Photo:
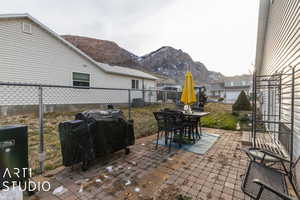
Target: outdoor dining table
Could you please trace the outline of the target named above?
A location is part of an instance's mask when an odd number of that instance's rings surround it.
[[[190,113],[186,113],[185,111],[180,111],[186,116],[198,117],[199,119],[199,123],[197,123],[197,132],[199,128],[200,132],[200,135],[202,135],[202,130],[201,126],[202,128],[201,121],[201,117],[207,116],[207,115],[211,113],[207,112],[200,112],[198,111]]]
[[[189,113],[184,112],[186,111],[180,110],[175,110],[165,109],[158,112],[154,112],[154,115],[158,123],[158,130],[157,135],[156,148],[157,148],[159,141],[159,135],[160,131],[164,131],[165,135],[165,144],[167,144],[167,140],[170,140],[169,145],[169,152],[170,150],[172,141],[178,143],[181,148],[182,144],[186,144],[184,140],[186,139],[191,140],[191,135],[193,138],[193,142],[195,145],[196,141],[195,134],[197,134],[199,140],[200,139],[201,139],[202,132],[201,127],[201,117],[203,117],[209,114],[209,112],[198,112],[200,111]],[[174,139],[172,135],[172,133],[179,133],[179,138],[175,140]],[[186,129],[188,132],[188,138],[183,138],[186,133]],[[169,134],[165,134],[171,132],[171,137],[169,137]],[[196,129],[196,133],[192,130]],[[200,134],[199,132],[200,129]]]

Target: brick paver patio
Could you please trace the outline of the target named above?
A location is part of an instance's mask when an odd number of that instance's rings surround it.
[[[208,152],[204,155],[199,155],[189,152],[172,149],[172,153],[168,155],[168,149],[162,146],[155,150],[155,145],[153,144],[154,136],[147,137],[137,140],[136,145],[132,146],[130,155],[125,156],[123,151],[113,154],[108,158],[98,161],[88,171],[84,172],[80,171],[80,168],[61,168],[46,174],[42,177],[35,177],[34,180],[47,180],[51,182],[51,192],[40,192],[30,198],[33,199],[61,200],[90,199],[111,200],[118,199],[132,199],[149,200],[153,199],[164,200],[176,200],[176,196],[181,195],[189,197],[196,200],[207,199],[233,200],[246,199],[240,188],[241,182],[240,175],[244,173],[247,163],[247,159],[245,155],[239,151],[241,135],[239,132],[211,129],[203,129],[204,132],[218,134],[221,136]],[[62,185],[65,189],[62,194],[53,195],[53,190]]]

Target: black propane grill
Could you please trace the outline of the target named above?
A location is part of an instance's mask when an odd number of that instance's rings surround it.
[[[104,156],[122,149],[125,149],[126,155],[130,152],[127,147],[135,143],[133,124],[133,120],[126,120],[121,110],[115,109],[110,109],[106,110],[94,110],[78,113],[75,117],[75,121],[60,123],[60,128],[64,124],[70,128],[60,129],[60,135],[64,165],[69,166],[83,161],[84,170],[86,168],[85,165],[87,163],[95,157],[99,157]],[[71,125],[73,123],[78,123],[82,124],[80,129],[83,134],[75,134],[79,131],[77,126]],[[65,137],[65,135],[73,135],[69,138]],[[69,145],[67,149],[62,147]],[[87,138],[83,138],[85,134]],[[75,136],[78,139],[74,139]],[[66,156],[69,158],[64,158]],[[70,145],[73,144],[72,147]]]
[[[82,168],[83,170],[87,169],[88,165],[95,157],[93,145],[93,139],[91,134],[89,131],[89,125],[85,121],[79,120],[74,120],[70,121],[67,121],[59,124],[59,132],[61,144],[63,163],[64,166],[71,166],[78,163],[82,162]]]

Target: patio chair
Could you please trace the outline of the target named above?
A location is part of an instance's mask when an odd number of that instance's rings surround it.
[[[248,157],[249,159],[254,161],[259,162],[266,165],[273,165],[280,162],[282,160],[289,160],[288,158],[284,157],[283,157],[279,154],[277,154],[273,152],[260,148],[250,147],[244,147],[246,148],[241,148],[240,150],[245,153]],[[263,152],[268,152],[272,154],[276,155],[276,157],[272,156],[270,156]],[[276,158],[278,157],[282,158],[280,159]]]
[[[157,122],[157,135],[156,146],[156,150],[158,147],[158,143],[160,138],[164,136],[164,140],[166,146],[167,145],[169,144],[169,153],[171,150],[171,146],[173,138],[174,126],[174,120],[171,116],[164,112],[153,112],[154,115]]]
[[[288,171],[284,164],[290,164],[291,161],[282,158],[270,152],[264,151],[260,151],[266,156],[273,157],[279,160],[282,165],[283,170],[281,169],[271,167],[264,164],[253,159],[250,160],[246,173],[244,176],[241,187],[243,192],[250,197],[256,200],[275,200],[279,199],[290,200],[294,199],[289,195],[286,179],[287,178],[299,200],[300,196],[300,174],[300,170],[299,157],[297,161],[292,163],[292,170]]]
[[[157,123],[157,134],[156,149],[158,148],[158,143],[160,136],[165,135],[165,143],[167,146],[167,142],[168,136],[167,137],[168,132],[167,127],[166,115],[162,112],[153,112],[154,115]]]
[[[171,119],[169,119],[172,124],[173,129],[176,130],[181,130],[181,132],[184,128],[185,124],[185,118],[184,114],[180,111],[174,110],[168,109],[170,108],[166,108],[160,111],[164,113]]]
[[[170,141],[170,145],[168,146],[171,146],[171,144],[174,140],[175,135],[176,136],[179,138],[179,142],[178,143],[180,148],[182,145],[183,137],[185,124],[184,123],[184,116],[182,112],[178,111],[172,111],[170,112],[164,112],[167,122],[167,128],[170,132],[171,139]]]
[[[201,138],[201,136],[198,130],[199,117],[195,116],[190,116],[184,115],[181,111],[171,110],[167,108],[161,111],[163,112],[172,114],[177,117],[176,118],[175,126],[177,126],[177,129],[181,131],[181,135],[183,133],[184,135],[189,137],[189,139],[192,139],[194,144],[196,141],[196,140]]]
[[[182,135],[184,127],[183,122],[183,116],[181,112],[168,110],[158,112],[154,112],[154,115],[157,121],[158,131],[157,135],[156,150],[158,146],[158,142],[161,135],[160,133],[163,132],[165,137],[165,144],[168,144],[169,141],[169,152],[171,149],[171,145],[174,140],[174,136],[177,135],[179,136],[180,140],[182,140]],[[181,147],[181,143],[179,143],[180,148]]]
[[[189,138],[191,137],[193,138],[193,142],[195,143],[197,139],[201,139],[201,136],[198,129],[199,117],[193,116],[184,116],[184,122],[185,130],[185,134],[188,134]]]

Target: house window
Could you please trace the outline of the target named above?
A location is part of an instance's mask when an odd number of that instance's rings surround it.
[[[132,89],[139,89],[139,80],[132,80]]]
[[[90,74],[82,73],[73,72],[73,86],[80,87],[90,87]]]

